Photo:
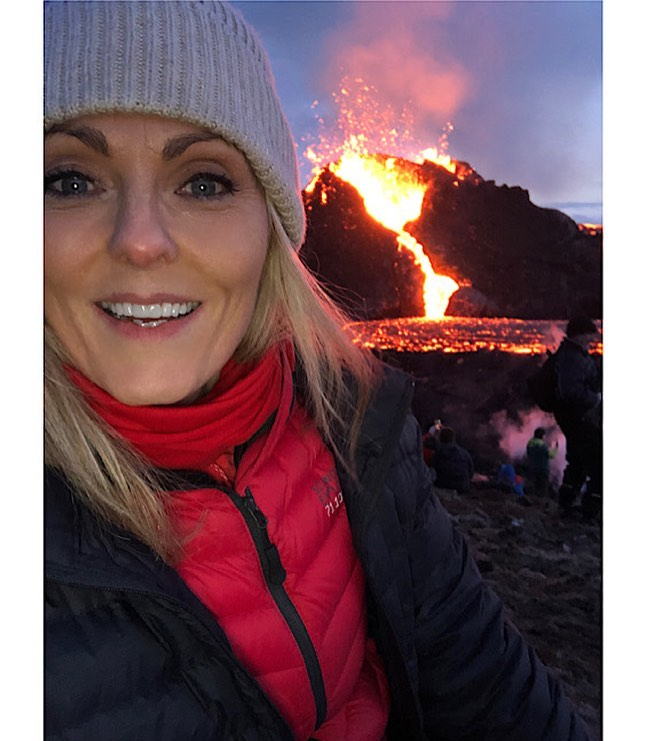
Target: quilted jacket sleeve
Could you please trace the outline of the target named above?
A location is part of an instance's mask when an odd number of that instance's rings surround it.
[[[398,484],[411,487],[417,494],[413,513],[400,513],[400,521],[407,521],[406,539],[408,544],[410,573],[414,596],[415,634],[419,696],[425,732],[429,739],[496,741],[586,741],[589,735],[559,685],[515,628],[504,620],[502,602],[484,583],[463,539],[435,495],[422,457],[419,430],[414,420],[409,419],[399,443]]]
[[[597,405],[600,399],[601,384],[597,365],[591,356],[579,348],[574,347],[570,344],[560,351],[558,367],[558,390],[561,403],[581,414]]]

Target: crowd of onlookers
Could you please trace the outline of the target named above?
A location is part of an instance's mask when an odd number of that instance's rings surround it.
[[[521,496],[528,494],[538,497],[552,496],[558,500],[559,510],[565,516],[579,510],[584,519],[594,519],[601,516],[602,476],[602,387],[600,366],[588,350],[599,334],[595,322],[586,317],[575,317],[568,322],[566,334],[553,356],[554,403],[551,411],[566,441],[566,466],[562,480],[553,486],[550,466],[556,455],[558,443],[551,445],[547,443],[545,427],[537,427],[528,441],[522,461],[504,462],[500,464],[492,483]],[[435,486],[463,493],[470,491],[474,478],[474,464],[472,454],[457,442],[455,430],[437,418],[423,435],[424,459],[431,470]]]

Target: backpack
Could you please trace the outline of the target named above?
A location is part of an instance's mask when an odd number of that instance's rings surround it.
[[[538,371],[529,378],[527,382],[530,395],[536,405],[542,410],[546,412],[553,412],[557,405],[559,399],[557,390],[558,384],[558,351],[554,353],[548,350],[547,353],[547,358]]]

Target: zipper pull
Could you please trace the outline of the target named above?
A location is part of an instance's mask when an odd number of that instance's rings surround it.
[[[265,537],[269,540],[266,530],[268,521],[265,515],[260,509],[254,499],[251,491],[249,487],[246,487],[243,502],[247,511],[259,529],[265,531]]]
[[[244,505],[250,517],[256,525],[256,530],[260,537],[262,551],[260,553],[261,557],[264,561],[263,567],[269,580],[275,585],[281,585],[285,581],[286,573],[284,568],[281,562],[278,550],[274,544],[270,540],[267,530],[267,518],[257,505],[249,487],[246,487],[243,499]]]

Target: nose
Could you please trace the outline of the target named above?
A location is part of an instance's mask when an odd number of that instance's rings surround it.
[[[147,193],[140,196],[125,196],[119,207],[109,247],[114,256],[139,268],[147,268],[160,263],[173,261],[177,256],[177,246],[165,227],[161,208],[154,194]]]

